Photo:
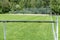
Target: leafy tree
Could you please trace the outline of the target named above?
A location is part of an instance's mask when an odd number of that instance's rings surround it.
[[[2,3],[2,11],[3,13],[11,11],[10,10],[10,4],[8,0],[3,0]]]
[[[58,13],[60,13],[60,1],[58,0],[50,0],[50,8],[51,8],[53,12]]]
[[[0,0],[0,11],[2,9],[3,12],[9,12],[9,10],[18,10],[16,9],[21,10],[24,8],[35,8],[48,7],[49,6],[54,12],[59,13],[60,13],[60,0],[55,1],[57,0],[2,0],[4,1]],[[19,7],[18,8],[16,7],[18,4]]]

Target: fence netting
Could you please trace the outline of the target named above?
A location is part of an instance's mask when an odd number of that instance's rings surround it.
[[[0,34],[1,36],[0,36],[0,40],[3,40],[3,38],[4,36],[3,35],[4,35],[3,28],[4,28],[4,26],[6,27],[6,38],[7,40],[53,40],[54,38],[53,38],[52,26],[51,26],[51,23],[21,23],[21,22],[15,22],[15,23],[11,22],[10,23],[5,23],[5,25],[3,25],[3,23],[2,22],[0,26],[1,28],[0,29],[1,32]],[[2,37],[2,38],[1,38]]]

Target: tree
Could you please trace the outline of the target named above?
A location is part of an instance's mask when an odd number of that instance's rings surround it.
[[[10,11],[10,4],[8,0],[3,0],[2,3],[2,12],[5,13]]]
[[[53,12],[58,13],[60,13],[60,1],[58,0],[50,0],[50,8],[51,8]]]

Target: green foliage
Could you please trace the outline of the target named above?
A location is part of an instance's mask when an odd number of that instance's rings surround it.
[[[10,9],[12,11],[12,10],[22,10],[23,8],[41,8],[41,7],[43,8],[43,7],[49,7],[52,9],[56,12],[60,13],[60,0],[58,0],[56,1],[56,0],[3,0],[3,1],[0,1],[0,9],[2,9],[9,12]],[[16,5],[19,5],[19,7],[18,8],[16,8]],[[3,4],[1,5],[1,3]],[[3,8],[1,8],[1,7],[3,7]],[[3,12],[5,12],[3,11]],[[3,5],[3,6],[2,6]]]
[[[4,13],[9,12],[10,8],[10,4],[8,0],[3,0],[2,5],[2,12]]]
[[[50,3],[50,8],[53,9],[54,12],[59,13],[60,13],[60,1],[59,0],[57,1],[55,0],[51,0]]]
[[[2,1],[0,1],[0,13],[2,13]]]

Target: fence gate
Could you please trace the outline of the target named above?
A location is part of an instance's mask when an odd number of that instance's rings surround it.
[[[31,22],[36,23],[51,23],[52,25],[52,29],[54,37],[54,40],[58,40],[58,15],[56,18],[56,22],[55,20],[54,22],[51,16],[51,21],[47,21],[35,20],[30,20],[32,21],[26,20],[0,20],[0,22],[2,22],[4,26],[3,31],[4,29],[4,40],[6,40],[6,23],[11,22],[21,22],[28,23],[26,22],[31,23]],[[56,23],[56,31],[54,28],[54,23]]]

